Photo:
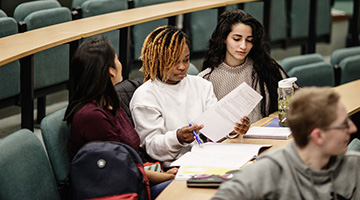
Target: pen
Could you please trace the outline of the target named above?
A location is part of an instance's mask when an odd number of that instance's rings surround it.
[[[201,140],[200,139],[196,133],[194,129],[193,131],[192,131],[198,144],[201,146],[202,146]],[[190,122],[189,124],[190,128],[192,125]]]

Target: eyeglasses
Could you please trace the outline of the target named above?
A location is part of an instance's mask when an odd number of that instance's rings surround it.
[[[349,125],[351,120],[348,118],[347,118],[345,123],[341,125],[337,126],[327,126],[320,129],[327,130],[337,129],[340,130],[345,129],[349,129],[350,125]]]

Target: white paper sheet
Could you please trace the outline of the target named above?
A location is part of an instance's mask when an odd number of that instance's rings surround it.
[[[204,128],[199,131],[213,141],[218,141],[224,137],[233,130],[236,122],[240,122],[241,118],[248,115],[255,107],[259,103],[262,98],[263,97],[259,94],[248,85],[244,82],[232,91],[219,101],[217,103],[215,106],[209,109],[204,112],[199,116],[191,121],[192,124],[203,124]]]
[[[259,151],[262,147],[269,147],[273,145],[242,144],[236,143],[205,143],[202,147],[195,145],[190,152],[188,152],[173,162],[172,162],[170,166],[180,166],[185,165],[185,166],[208,167],[212,167],[234,169],[238,169],[245,164],[250,160],[258,155]]]
[[[249,131],[244,136],[244,137],[249,138],[258,138],[277,139],[289,139],[290,135],[291,137],[291,132],[290,128],[286,127],[253,127],[249,129]]]

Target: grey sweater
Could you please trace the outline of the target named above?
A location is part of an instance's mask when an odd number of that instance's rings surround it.
[[[344,155],[339,156],[335,156],[331,159],[328,170],[315,170],[304,165],[297,153],[294,142],[291,142],[286,148],[275,150],[264,155],[257,159],[257,161],[236,174],[233,179],[222,184],[216,194],[212,199],[216,200],[223,199],[249,199],[253,200],[257,199],[300,200],[339,199],[360,199],[360,172],[359,168],[360,162],[360,152],[348,152]]]

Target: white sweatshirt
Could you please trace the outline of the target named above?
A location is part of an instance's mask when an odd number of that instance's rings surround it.
[[[149,80],[140,86],[135,92],[130,103],[130,108],[136,130],[140,137],[141,147],[145,148],[147,153],[154,159],[163,162],[164,167],[168,167],[169,162],[173,161],[191,149],[192,144],[186,144],[182,145],[178,140],[176,134],[177,129],[187,125],[190,121],[215,104],[217,100],[214,93],[212,84],[208,81],[200,77],[189,75],[175,85],[167,84],[157,79],[153,81]]]

